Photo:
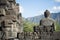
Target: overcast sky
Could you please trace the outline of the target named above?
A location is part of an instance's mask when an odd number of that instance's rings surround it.
[[[54,12],[52,13],[59,12],[60,12],[60,0],[16,0],[16,2],[20,4],[20,12],[21,12],[23,17],[28,18],[26,17],[31,17],[43,14],[46,9],[48,9],[51,13]]]

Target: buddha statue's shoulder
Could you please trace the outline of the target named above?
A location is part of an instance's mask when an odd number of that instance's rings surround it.
[[[52,22],[55,22],[55,20],[51,18],[46,19],[50,21]]]
[[[51,18],[45,18],[41,19],[42,22],[46,21],[55,22],[55,20]]]
[[[42,19],[41,19],[40,23],[42,24],[40,25],[44,25],[47,26],[52,25],[55,21],[51,18],[44,18]]]

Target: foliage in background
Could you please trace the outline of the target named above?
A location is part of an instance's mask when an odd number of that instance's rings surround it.
[[[33,32],[33,27],[38,24],[27,21],[29,20],[24,20],[23,23],[24,28],[24,32]]]
[[[60,24],[58,23],[56,23],[56,31],[60,31]]]

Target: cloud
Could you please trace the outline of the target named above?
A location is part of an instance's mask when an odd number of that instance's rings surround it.
[[[47,8],[47,10],[51,11],[49,12],[52,13],[56,13],[60,12],[60,6],[54,6],[51,8]],[[43,10],[37,10],[37,14],[38,13],[37,15],[45,14],[44,13],[46,9]]]
[[[51,13],[53,13],[60,12],[60,6],[53,6],[52,8],[48,9]]]
[[[23,13],[24,9],[22,6],[19,6],[19,12],[22,13]]]
[[[53,10],[60,10],[60,6],[55,6],[54,5]]]
[[[56,2],[60,2],[60,0],[55,0]]]

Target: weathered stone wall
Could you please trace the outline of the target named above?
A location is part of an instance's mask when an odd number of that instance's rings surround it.
[[[1,40],[5,40],[6,38],[6,40],[12,38],[17,38],[17,34],[23,32],[23,27],[22,24],[23,26],[22,21],[22,16],[20,12],[19,14],[19,6],[18,2],[17,4],[15,0],[0,0],[0,38]]]
[[[18,39],[21,40],[58,40],[56,39],[60,40],[60,32],[53,32],[53,34],[49,34],[51,33],[47,34],[47,32],[43,32],[42,34],[38,33],[38,34],[35,32],[22,32],[24,33],[19,33],[18,35]]]

